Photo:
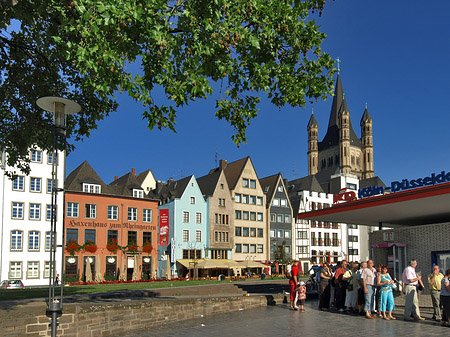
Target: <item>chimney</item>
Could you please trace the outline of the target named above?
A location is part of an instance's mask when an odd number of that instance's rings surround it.
[[[114,176],[114,181],[118,180],[118,176]]]
[[[224,170],[227,165],[227,160],[221,159],[220,158],[219,164],[219,168],[220,170]]]
[[[134,178],[135,176],[136,178],[135,168],[133,168],[132,167],[131,172]]]

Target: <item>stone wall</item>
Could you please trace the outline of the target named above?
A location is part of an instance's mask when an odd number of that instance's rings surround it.
[[[58,336],[75,337],[116,336],[128,330],[143,329],[150,331],[152,327],[184,320],[198,318],[209,315],[221,314],[264,306],[268,305],[268,300],[273,299],[272,295],[262,296],[255,296],[215,297],[191,299],[155,299],[127,301],[120,301],[98,304],[94,302],[90,303],[70,304],[64,305],[63,315],[59,320]],[[3,336],[50,336],[49,320],[45,315],[45,306],[40,305],[35,307],[15,308],[3,311],[0,327]],[[274,295],[279,304],[282,300],[284,295]]]

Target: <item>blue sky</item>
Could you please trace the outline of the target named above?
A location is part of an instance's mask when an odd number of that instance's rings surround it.
[[[327,36],[322,48],[334,58],[340,57],[341,78],[355,133],[360,136],[359,124],[366,102],[373,121],[374,161],[375,173],[387,184],[394,180],[411,179],[450,169],[449,143],[450,109],[450,0],[438,0],[431,2],[415,0],[388,1],[338,0],[327,3],[322,16],[317,21]],[[107,183],[135,168],[138,173],[151,168],[157,180],[177,179],[193,174],[197,177],[207,174],[210,169],[216,166],[216,158],[231,161],[250,155],[260,178],[281,172],[289,180],[307,175],[307,136],[306,127],[313,107],[319,126],[319,139],[324,138],[331,108],[332,96],[325,102],[309,104],[304,108],[275,108],[263,96],[259,114],[247,131],[248,143],[238,148],[231,140],[233,129],[214,115],[215,95],[208,99],[196,102],[178,111],[176,134],[169,130],[149,131],[141,115],[141,105],[124,96],[120,96],[118,111],[99,123],[98,129],[92,131],[91,137],[75,144],[77,149],[67,157],[67,175],[86,159]]]

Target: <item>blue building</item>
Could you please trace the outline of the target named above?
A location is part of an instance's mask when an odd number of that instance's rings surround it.
[[[158,250],[158,277],[184,277],[186,272],[182,265],[177,263],[178,260],[187,259],[200,259],[205,257],[208,246],[208,207],[194,175],[192,175],[177,181],[171,179],[166,183],[157,183],[156,189],[152,191],[153,197],[160,200],[159,213],[168,216],[168,220],[169,230],[166,237],[162,239],[160,230],[160,244]],[[167,259],[170,259],[170,275],[168,275],[168,263]]]

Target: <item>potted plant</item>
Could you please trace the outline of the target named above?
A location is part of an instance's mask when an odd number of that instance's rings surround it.
[[[88,240],[83,247],[83,251],[91,253],[95,253],[97,249],[97,247],[95,243],[93,241],[89,240]]]
[[[66,244],[65,249],[71,256],[74,256],[76,252],[78,252],[81,250],[82,246],[78,244],[78,243],[76,240],[72,239]]]
[[[153,249],[153,248],[150,242],[149,241],[145,241],[143,244],[142,251],[145,253],[151,254],[151,253]]]
[[[131,242],[125,247],[127,252],[132,253],[137,253],[138,251],[138,247],[136,243],[132,242]]]
[[[107,250],[114,254],[120,249],[120,246],[118,244],[117,239],[112,239],[108,240],[106,248],[107,248]]]

